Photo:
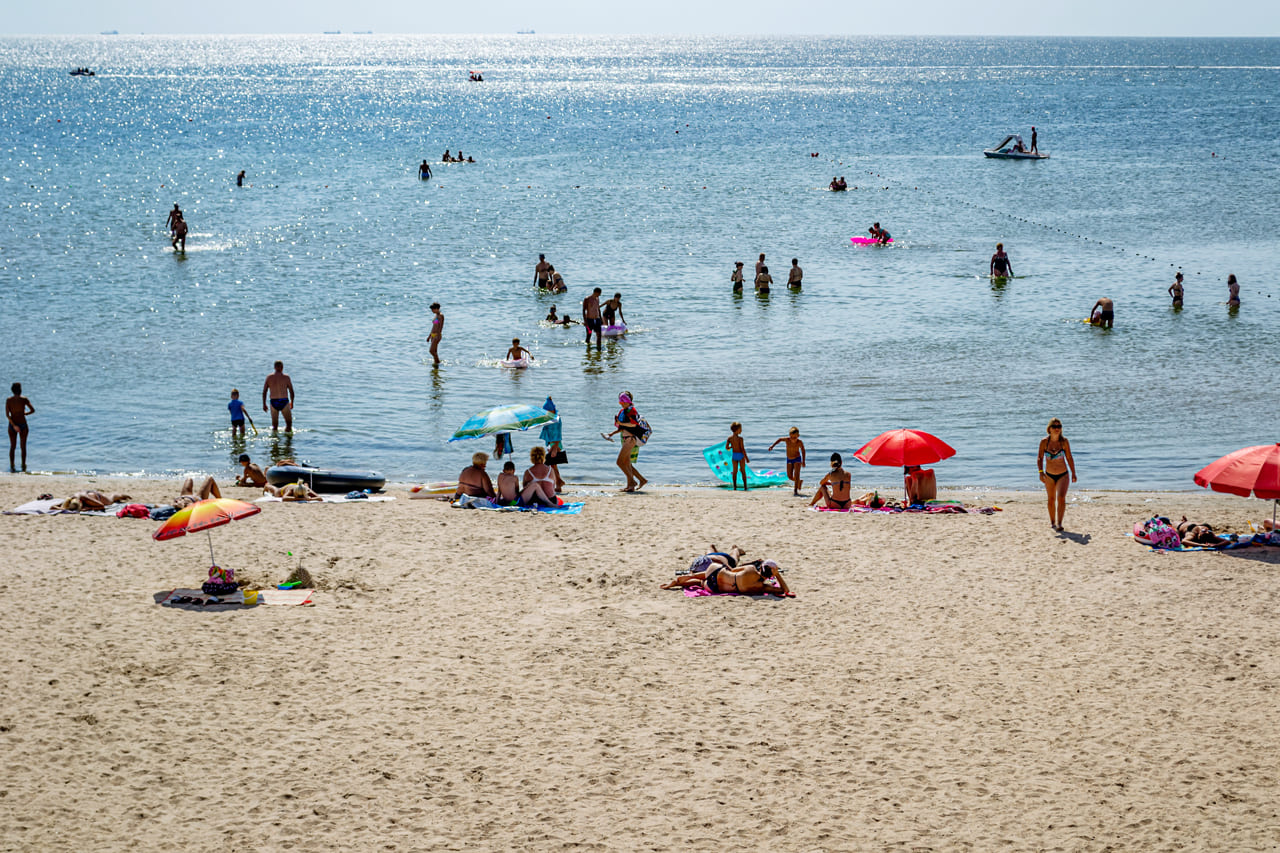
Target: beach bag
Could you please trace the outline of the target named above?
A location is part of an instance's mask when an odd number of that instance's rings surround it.
[[[209,595],[225,595],[237,591],[238,587],[234,577],[234,569],[224,568],[215,565],[210,567],[207,581],[202,584],[202,592]]]
[[[1163,518],[1154,517],[1144,523],[1143,528],[1144,538],[1149,542],[1151,547],[1158,549],[1173,550],[1179,550],[1182,546],[1181,538],[1177,530]]]
[[[126,517],[139,518],[149,518],[150,514],[150,510],[147,506],[142,504],[133,503],[125,506],[118,510],[116,516],[122,518]]]
[[[638,426],[642,431],[637,438],[638,445],[642,446],[646,444],[652,432],[651,427],[643,417],[637,416],[636,422]]]

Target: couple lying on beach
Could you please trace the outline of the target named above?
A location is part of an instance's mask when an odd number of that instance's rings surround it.
[[[770,559],[756,560],[738,565],[745,553],[739,546],[732,546],[728,552],[719,552],[713,544],[710,551],[694,560],[690,568],[660,588],[664,589],[701,588],[712,594],[739,594],[754,595],[773,594],[786,597],[792,594],[776,562]]]
[[[507,461],[495,487],[485,469],[489,456],[482,452],[474,453],[471,464],[458,475],[458,487],[454,496],[455,501],[465,497],[489,500],[499,506],[538,506],[555,507],[560,505],[555,492],[554,472],[546,462],[546,449],[540,445],[530,449],[530,467],[524,472],[522,481],[516,477],[514,462]]]

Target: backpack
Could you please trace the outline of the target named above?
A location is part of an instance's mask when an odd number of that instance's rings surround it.
[[[646,444],[653,431],[650,426],[644,418],[637,416],[636,424],[642,431],[637,440],[639,445],[642,446]]]

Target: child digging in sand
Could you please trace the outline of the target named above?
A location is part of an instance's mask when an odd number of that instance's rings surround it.
[[[741,436],[742,426],[740,422],[732,422],[731,427],[731,434],[727,440],[725,446],[732,454],[731,484],[734,491],[736,488],[736,482],[739,471],[741,472],[744,490],[747,490],[747,472],[746,465],[749,460],[745,451],[744,441]]]
[[[780,437],[768,448],[771,452],[778,443],[785,442],[787,462],[787,475],[792,480],[794,487],[793,496],[801,496],[800,489],[802,485],[801,472],[805,464],[805,447],[799,436],[801,431],[796,427],[792,427],[787,437]]]

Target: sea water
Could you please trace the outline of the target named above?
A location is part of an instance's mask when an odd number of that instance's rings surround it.
[[[446,442],[466,417],[489,406],[554,397],[563,417],[570,481],[617,482],[616,445],[602,441],[625,388],[655,431],[637,466],[656,483],[711,482],[700,452],[741,420],[753,467],[782,467],[784,452],[765,447],[797,425],[807,446],[813,482],[834,450],[846,456],[884,429],[913,426],[943,437],[958,453],[936,467],[941,484],[1036,487],[1035,449],[1051,416],[1063,419],[1084,487],[1190,489],[1193,471],[1231,449],[1276,440],[1276,327],[1280,314],[1280,39],[595,38],[515,36],[41,37],[0,39],[0,380],[21,381],[32,402],[30,464],[34,470],[165,475],[197,469],[226,475],[241,450],[263,463],[289,456],[332,467],[377,468],[396,481],[449,479],[490,441]],[[595,286],[622,294],[628,337],[586,347],[581,330],[542,327],[550,304],[574,317]],[[262,380],[280,358],[298,390],[294,434],[273,436],[261,407]],[[981,149],[1035,124],[1047,162],[988,161]],[[730,292],[734,261],[751,273],[761,251],[777,284],[767,297]],[[225,403],[236,386],[261,432],[233,441]],[[545,253],[570,286],[567,295],[543,295],[532,284],[537,253]],[[444,305],[443,366],[433,369],[426,345],[433,300]],[[164,216],[178,202],[191,227],[185,254],[170,250]],[[521,372],[496,367],[514,336],[533,351],[537,365]],[[996,241],[1005,242],[1017,277],[993,283],[986,271]],[[1117,303],[1112,331],[1080,322],[1103,295]],[[874,220],[893,232],[893,247],[852,246]],[[850,463],[857,482],[899,483],[898,472]],[[1173,311],[1166,291],[1179,268],[1187,275],[1185,308]],[[1228,312],[1226,274],[1238,275],[1244,305]],[[806,272],[800,293],[783,287],[792,256]],[[476,164],[439,164],[445,148],[475,156]],[[518,468],[537,433],[516,434]],[[835,175],[847,177],[849,193],[825,190]],[[433,180],[416,179],[423,158],[433,162]],[[82,64],[98,76],[69,77]]]

